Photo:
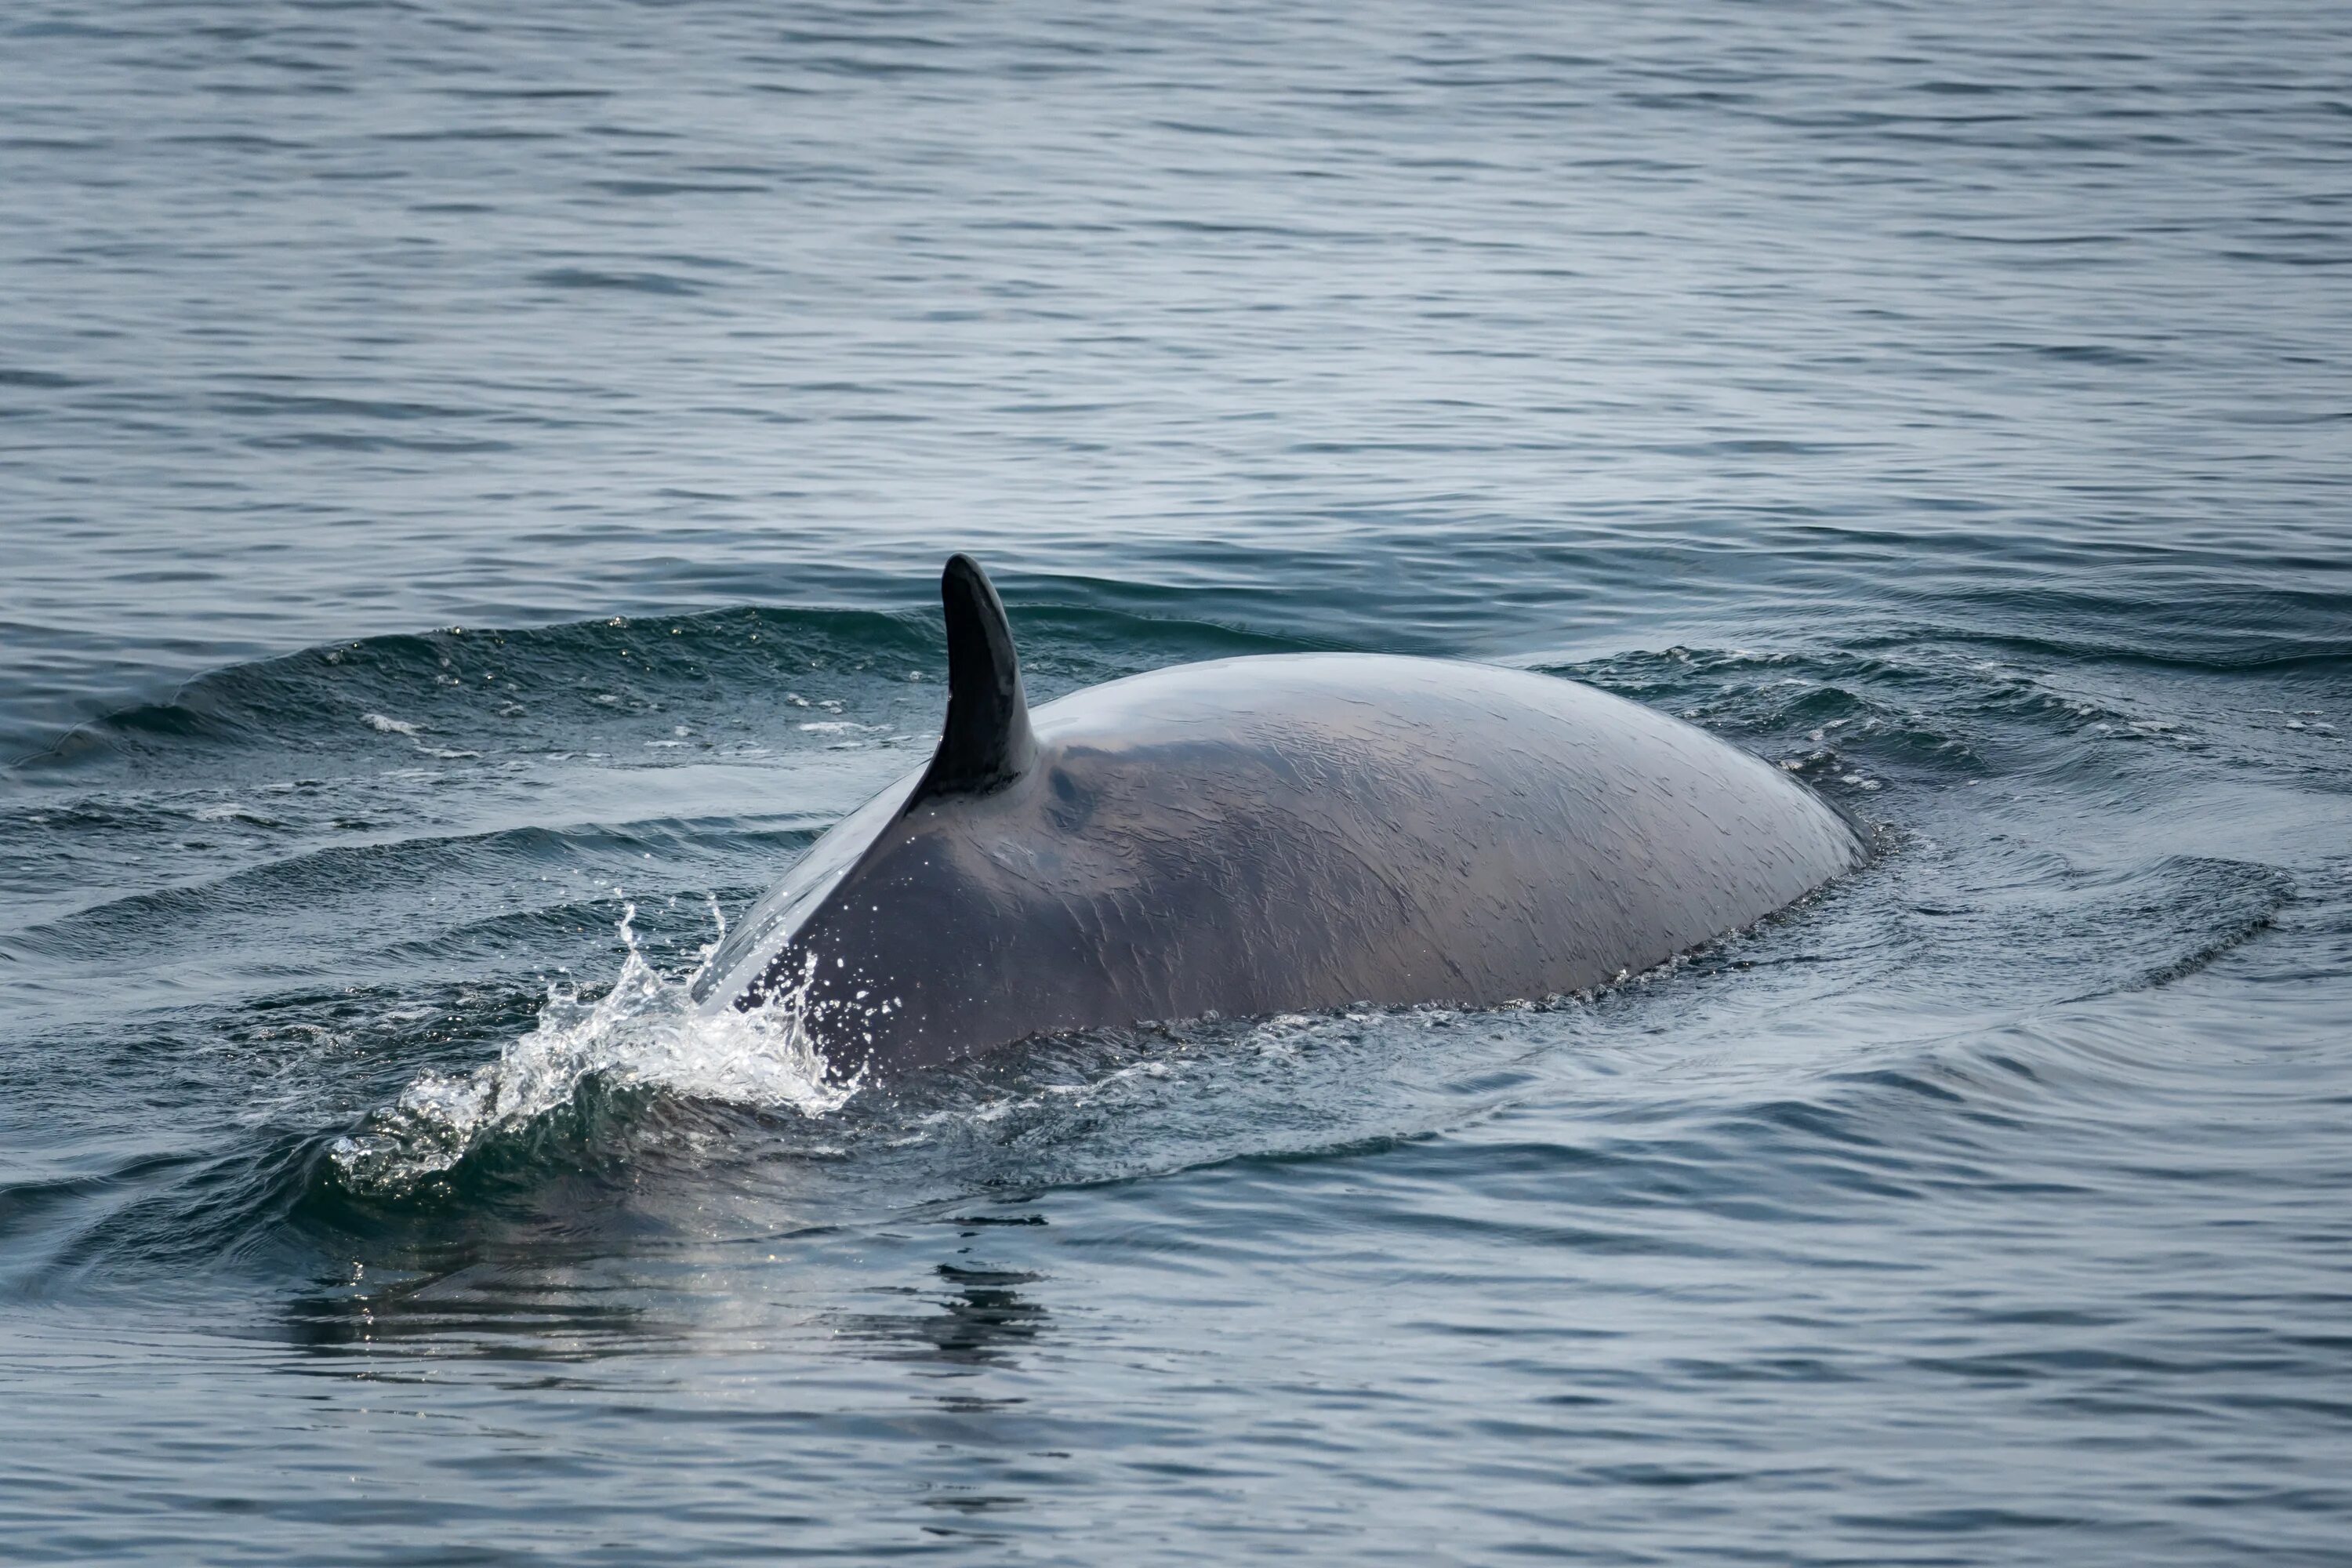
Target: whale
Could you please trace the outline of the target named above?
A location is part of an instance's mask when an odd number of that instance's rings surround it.
[[[949,700],[932,756],[832,826],[720,942],[692,988],[698,1008],[788,1016],[836,1077],[886,1079],[1036,1037],[1186,1021],[1424,1005],[1476,1008],[1587,993],[1759,921],[1864,863],[1866,847],[1850,821],[1790,773],[1690,723],[1588,685],[1533,671],[1437,658],[1339,652],[1245,656],[1165,668],[1085,689],[1030,709],[1004,605],[977,562],[958,553],[942,572]]]

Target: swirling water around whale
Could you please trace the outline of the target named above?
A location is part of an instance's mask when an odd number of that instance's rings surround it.
[[[2014,19],[1962,34],[1923,14],[1654,24],[1580,10],[1191,24],[1133,16],[668,13],[655,82],[637,13],[586,6],[556,24],[364,8],[191,26],[59,8],[12,33],[6,471],[0,848],[12,916],[0,937],[0,1533],[26,1561],[737,1561],[786,1554],[1077,1562],[1310,1552],[1360,1560],[2339,1562],[2352,1518],[2346,1021],[2352,1005],[2352,601],[2341,505],[2344,312],[2342,35],[2324,13]],[[1582,679],[1693,721],[1790,769],[1874,829],[1874,863],[1764,925],[1612,987],[1491,1011],[1362,1009],[1079,1035],[882,1086],[833,1083],[792,1033],[702,1018],[688,982],[719,933],[832,822],[929,751],[944,661],[929,574],[948,545],[987,548],[1037,697],[1229,654],[1356,648],[1481,658]],[[92,107],[128,89],[151,106],[135,126]]]

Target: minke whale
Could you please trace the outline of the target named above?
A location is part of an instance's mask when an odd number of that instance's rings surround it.
[[[693,992],[704,1012],[787,1005],[836,1076],[894,1076],[1034,1036],[1149,1022],[1322,1010],[1355,1004],[1485,1005],[1581,991],[1651,966],[1776,911],[1864,860],[1864,845],[1840,815],[1788,773],[1685,721],[1580,683],[1522,670],[1419,658],[1347,654],[1256,655],[1179,666],[1115,680],[1029,709],[1003,605],[978,563],[960,553],[943,571],[950,700],[935,754],[830,829],[719,946]]]

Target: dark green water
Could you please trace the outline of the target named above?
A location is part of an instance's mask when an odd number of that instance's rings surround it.
[[[2352,1562],[2352,28],[2330,7],[1276,8],[54,5],[0,18],[0,1558],[16,1563],[1345,1560],[2145,1564]],[[698,1032],[680,994],[700,949],[835,820],[927,752],[940,712],[935,572],[960,547],[998,574],[1040,699],[1163,663],[1311,647],[1482,658],[1596,681],[1787,763],[1878,830],[1880,859],[1790,916],[1603,994],[1511,1010],[1286,1016],[1046,1043],[839,1103],[797,1062]]]

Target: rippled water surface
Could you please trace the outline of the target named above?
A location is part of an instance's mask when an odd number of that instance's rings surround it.
[[[22,4],[0,26],[0,1534],[8,1562],[1179,1561],[2352,1563],[2352,25],[2333,6],[1446,6]],[[845,1099],[792,1041],[697,1025],[681,1000],[699,952],[832,822],[925,754],[941,711],[936,569],[958,547],[997,572],[1039,697],[1180,660],[1309,647],[1494,658],[1601,683],[1785,763],[1876,831],[1874,864],[1784,917],[1608,993],[1522,1007],[1238,1019],[1046,1043]]]

